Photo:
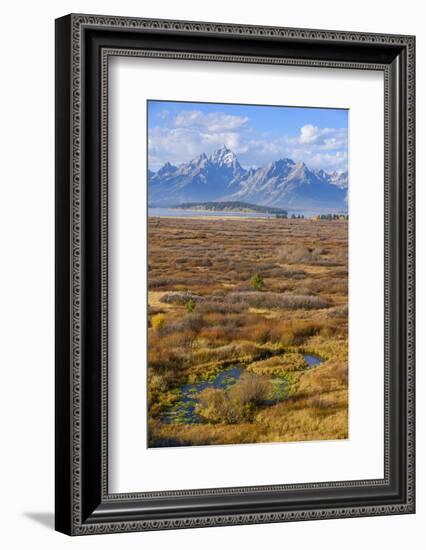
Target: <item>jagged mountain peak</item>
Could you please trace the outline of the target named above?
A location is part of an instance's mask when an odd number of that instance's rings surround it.
[[[284,158],[273,161],[270,162],[263,166],[258,168],[257,171],[262,171],[265,173],[271,174],[278,173],[286,169],[291,169],[295,163],[290,159]]]
[[[330,175],[326,173],[323,169],[318,169],[320,170],[315,170],[314,173],[321,179],[323,179]]]
[[[189,164],[193,165],[197,164],[204,163],[208,160],[206,153],[205,154],[204,152],[199,155],[193,158],[189,163]]]
[[[246,170],[240,165],[237,156],[224,144],[208,155],[204,152],[191,160],[176,167],[167,162],[156,174],[149,173],[149,200],[151,204],[177,204],[185,202],[204,201],[241,200],[256,204],[286,208],[310,209],[315,208],[346,211],[347,207],[347,172],[334,172],[330,174],[323,170],[312,170],[303,162],[284,157],[260,167]]]
[[[295,178],[304,178],[310,180],[311,180],[311,177],[310,177],[313,173],[308,168],[304,162],[300,161],[296,163],[295,163],[291,172],[290,177],[294,179]]]
[[[211,153],[208,158],[210,162],[218,164],[230,166],[238,163],[238,159],[234,152],[229,149],[225,144],[223,146],[216,150]]]
[[[177,167],[171,164],[170,162],[167,162],[158,170],[157,175],[164,175],[173,172],[177,170]]]
[[[214,151],[212,152],[210,156],[221,156],[230,153],[234,154],[224,143],[223,145]]]
[[[333,171],[329,176],[329,182],[341,188],[346,189],[348,188],[348,171],[339,172],[337,171]]]

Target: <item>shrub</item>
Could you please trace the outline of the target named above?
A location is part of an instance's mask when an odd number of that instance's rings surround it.
[[[177,290],[177,291],[186,288],[190,286],[197,286],[208,285],[211,283],[211,279],[204,277],[196,277],[192,276],[184,277],[170,277],[154,276],[151,271],[151,275],[148,279],[148,288],[152,290],[156,289]],[[157,265],[157,271],[160,266]]]
[[[244,303],[251,307],[259,308],[272,309],[282,308],[283,309],[316,309],[327,308],[331,306],[330,300],[318,296],[300,295],[285,293],[261,292],[255,292],[230,292],[227,299],[232,303]]]
[[[212,299],[202,299],[197,301],[197,311],[205,313],[219,313],[224,315],[234,313],[239,313],[243,312],[246,308],[245,304],[232,303],[228,303],[224,301],[223,297],[219,296],[212,296]]]
[[[247,337],[251,338],[254,341],[260,344],[265,344],[268,342],[273,340],[272,335],[273,327],[270,321],[266,319],[261,319],[256,325],[252,327],[248,327],[247,333]]]
[[[335,372],[336,380],[342,385],[346,387],[348,386],[348,367],[347,363],[342,363],[337,365]]]
[[[346,318],[348,317],[348,306],[344,305],[345,306],[339,306],[329,311],[328,315],[331,317],[335,317]]]
[[[151,333],[148,338],[149,343],[148,348],[148,365],[157,373],[163,374],[169,372],[179,376],[182,368],[188,364],[191,360],[196,335],[195,331],[188,329],[179,332],[167,333],[167,327],[160,334],[155,332]]]
[[[217,289],[212,292],[212,296],[215,298],[217,298],[225,296],[225,292],[221,289]]]
[[[204,347],[196,350],[194,353],[194,358],[198,363],[202,363],[214,361],[218,361],[235,360],[238,356],[239,350],[237,345],[233,343],[224,345],[212,348],[208,348]]]
[[[298,263],[305,264],[316,263],[317,257],[313,254],[313,250],[303,245],[299,244],[287,244],[282,247],[278,252],[278,256],[280,260],[290,264],[296,264]]]
[[[168,323],[164,330],[165,334],[178,333],[189,330],[198,333],[202,329],[205,324],[204,320],[202,316],[194,313],[192,315],[184,317],[171,323]]]
[[[279,375],[287,372],[304,370],[307,366],[307,365],[302,354],[289,352],[278,356],[272,357],[268,359],[254,362],[248,367],[248,371],[261,375],[270,375],[279,376]]]
[[[224,390],[212,388],[207,388],[201,392],[199,396],[199,401],[196,406],[196,413],[207,421],[214,423],[222,422],[231,423],[230,421],[232,416],[230,402]]]
[[[303,244],[295,244],[293,243],[282,246],[278,252],[279,259],[289,264],[301,264],[314,265],[331,266],[345,264],[347,261],[347,254],[343,251],[339,251],[332,255],[329,250],[327,250],[322,247],[310,247]],[[325,259],[324,256],[328,256]]]
[[[300,321],[296,320],[292,322],[293,340],[293,345],[299,345],[304,343],[307,338],[314,336],[324,329],[323,325],[308,321]]]
[[[224,389],[208,388],[202,391],[199,396],[199,401],[196,406],[196,413],[209,422],[216,423],[226,423],[231,424],[253,420],[254,414],[257,406],[266,400],[272,392],[272,386],[270,382],[267,378],[251,374],[244,373],[241,377],[231,388],[227,393]]]
[[[164,277],[155,277],[151,275],[148,279],[148,289],[155,289],[171,287],[177,284],[185,284],[187,280],[183,279],[175,279]]]
[[[150,345],[148,348],[148,365],[154,372],[173,377],[174,374],[178,375],[179,371],[183,366],[185,361],[184,350],[176,348],[174,349],[154,346]]]
[[[195,301],[200,297],[188,291],[177,291],[179,292],[168,293],[163,295],[160,299],[161,302],[169,304],[181,305],[185,305],[191,298]]]
[[[256,290],[260,291],[263,290],[264,286],[264,281],[261,275],[257,273],[251,277],[250,282],[251,286]]]
[[[332,400],[321,397],[316,396],[309,400],[308,405],[310,407],[322,410],[327,410],[336,408],[336,402]]]
[[[196,304],[193,298],[191,296],[186,304],[186,308],[188,313],[193,313],[195,309],[196,305]]]
[[[242,405],[250,403],[256,405],[261,403],[267,399],[271,389],[270,381],[265,377],[250,373],[244,373],[236,383],[231,388],[229,392],[229,396],[232,401],[235,401]]]
[[[152,369],[149,369],[148,378],[148,400],[150,406],[155,403],[159,402],[161,394],[168,390],[168,386],[166,378],[164,376],[157,374],[152,374]]]
[[[302,270],[293,269],[278,267],[273,269],[268,270],[266,277],[270,278],[275,277],[275,278],[294,279],[296,280],[306,278],[306,272]]]
[[[210,267],[213,265],[211,260],[207,258],[198,258],[194,263],[195,266],[202,267]]]
[[[166,319],[164,314],[160,313],[158,313],[152,317],[152,322],[151,320],[152,328],[157,332],[161,332],[165,325]]]

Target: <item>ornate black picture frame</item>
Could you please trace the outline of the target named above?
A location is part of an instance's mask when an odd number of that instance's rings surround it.
[[[414,410],[414,229],[415,125],[415,37],[407,36],[131,18],[72,14],[56,20],[56,530],[71,535],[77,535],[227,525],[415,513]],[[112,494],[108,492],[108,450],[107,256],[107,137],[108,107],[107,84],[108,58],[115,55],[161,58],[276,64],[382,71],[384,75],[385,159],[385,298],[384,479],[307,484],[239,487],[146,493]]]

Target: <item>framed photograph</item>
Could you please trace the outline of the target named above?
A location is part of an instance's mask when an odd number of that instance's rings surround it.
[[[408,36],[71,14],[56,21],[56,530],[73,535],[414,513],[414,304],[415,38]]]

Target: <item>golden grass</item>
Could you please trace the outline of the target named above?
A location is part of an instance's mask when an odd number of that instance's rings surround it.
[[[166,294],[166,292],[156,291],[149,291],[148,294],[148,303],[150,307],[165,309],[163,308],[169,309],[173,307],[172,304],[168,304],[163,302],[161,302],[161,298]]]
[[[278,376],[283,373],[304,370],[307,366],[306,362],[302,354],[293,352],[289,352],[279,356],[274,356],[264,360],[252,362],[248,367],[247,370],[254,373],[272,376]]]
[[[149,433],[150,445],[195,445],[336,439],[348,438],[348,364],[347,221],[275,220],[194,217],[149,219],[149,305],[148,314],[151,327],[148,331],[148,363]],[[211,379],[231,364],[272,380],[279,376],[288,384],[286,397],[276,402],[251,404],[248,422],[242,415],[228,414],[228,422],[205,420],[197,424],[164,423],[162,413],[179,400],[181,385]],[[302,353],[318,355],[325,362],[307,371]],[[255,293],[249,282],[256,272],[262,277],[266,287]],[[193,296],[194,304],[193,313],[188,312],[184,296]],[[214,398],[226,404],[227,396],[215,394]],[[176,300],[166,298],[178,294],[183,297]]]

